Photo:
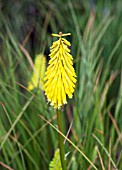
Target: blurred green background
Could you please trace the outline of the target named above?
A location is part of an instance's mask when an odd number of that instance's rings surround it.
[[[37,114],[44,116],[48,120],[50,120],[53,125],[57,126],[56,115],[55,111],[47,102],[43,91],[39,89],[35,89],[31,92],[27,90],[28,82],[32,74],[31,59],[34,61],[36,55],[41,53],[45,54],[48,63],[49,48],[54,40],[57,40],[50,35],[53,33],[57,33],[61,30],[64,34],[69,32],[73,35],[66,37],[71,43],[71,53],[74,59],[74,66],[77,76],[77,83],[73,99],[69,100],[67,105],[63,109],[63,122],[64,134],[66,135],[70,127],[70,132],[68,137],[94,164],[100,170],[109,170],[122,169],[122,0],[106,0],[102,1],[92,0],[68,0],[64,1],[58,0],[20,0],[2,0],[0,3],[0,170],[8,169],[21,170],[47,170],[52,159],[55,151],[58,147],[58,139],[57,131],[41,119]],[[67,159],[67,169],[72,170],[89,170],[94,169],[71,144],[65,142],[65,150],[68,154]]]

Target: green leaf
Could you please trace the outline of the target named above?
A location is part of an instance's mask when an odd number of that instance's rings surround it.
[[[60,157],[60,153],[59,149],[57,149],[54,154],[54,156],[52,160],[49,165],[49,170],[62,170]]]

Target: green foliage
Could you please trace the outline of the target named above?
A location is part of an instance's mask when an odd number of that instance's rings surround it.
[[[122,44],[122,0],[106,1],[82,1],[78,0],[74,1],[70,0],[66,1],[56,0],[58,1],[40,0],[34,1],[30,0],[14,1],[16,0],[8,1],[5,0],[0,2],[0,80],[0,170],[5,169],[5,165],[13,169],[22,170],[44,170],[48,169],[52,156],[58,145],[58,138],[57,131],[41,119],[38,114],[42,115],[56,127],[57,123],[55,113],[52,107],[48,105],[43,91],[37,88],[32,91],[27,91],[28,83],[32,75],[32,68],[30,62],[31,58],[34,62],[34,57],[38,54],[42,53],[46,55],[48,62],[48,52],[52,41],[51,33],[57,33],[61,31],[64,33],[71,32],[72,37],[67,40],[72,43],[71,51],[74,61],[74,66],[77,76],[77,84],[73,99],[68,101],[68,105],[63,108],[63,129],[65,135],[69,130],[68,137],[77,148],[67,141],[65,143],[65,149],[67,153],[71,153],[67,157],[67,168],[71,170],[80,170],[93,169],[87,159],[92,161],[95,166],[100,170],[122,169],[122,142],[121,138],[122,130]],[[81,151],[88,159],[84,158],[79,151]]]
[[[54,156],[52,160],[49,165],[49,170],[62,170],[60,157],[60,153],[59,149],[57,149],[54,154]]]

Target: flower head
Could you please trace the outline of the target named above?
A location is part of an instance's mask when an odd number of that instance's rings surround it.
[[[54,108],[59,108],[63,105],[67,103],[66,95],[68,95],[69,98],[72,98],[72,95],[74,91],[76,80],[76,75],[75,71],[73,67],[73,58],[70,53],[70,49],[67,47],[71,46],[70,42],[66,40],[63,36],[71,35],[70,33],[64,34],[63,35],[61,31],[58,36],[58,34],[52,34],[52,36],[55,36],[60,38],[56,41],[52,43],[54,44],[50,47],[50,52],[49,56],[50,56],[49,66],[47,68],[47,72],[46,70],[44,81],[45,81],[44,88],[48,100]]]
[[[33,90],[35,88],[39,88],[43,90],[44,88],[44,79],[43,81],[46,69],[46,57],[42,54],[38,54],[35,59],[34,64],[33,73],[31,79],[28,84],[28,90]]]

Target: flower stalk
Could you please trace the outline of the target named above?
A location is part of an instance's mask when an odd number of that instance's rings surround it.
[[[63,170],[67,170],[66,163],[65,155],[64,144],[63,143],[64,139],[61,134],[58,133],[59,146],[60,152],[60,156],[62,168]],[[61,133],[63,133],[62,122],[62,114],[61,110],[57,109],[57,115],[58,129]]]
[[[53,42],[52,46],[50,48],[50,55],[49,53],[50,58],[44,80],[45,82],[44,86],[45,94],[49,103],[56,109],[57,113],[58,130],[63,134],[62,121],[62,116],[61,107],[63,107],[66,103],[67,105],[67,96],[70,98],[72,98],[76,84],[76,76],[77,78],[75,71],[73,67],[73,58],[71,54],[70,53],[70,49],[71,43],[64,38],[62,37],[72,35],[69,33],[64,34],[61,32],[58,33],[60,34],[53,34],[51,35],[59,38],[59,39]],[[59,146],[60,152],[60,156],[62,168],[63,170],[67,170],[65,156],[65,152],[64,147],[62,134],[58,133]]]

